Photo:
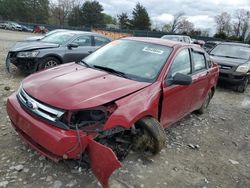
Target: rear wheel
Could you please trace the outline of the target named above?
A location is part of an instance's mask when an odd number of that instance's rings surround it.
[[[159,153],[164,146],[165,142],[166,139],[164,130],[160,123],[155,119],[150,117],[146,117],[140,120],[135,124],[137,129],[137,134],[135,135],[134,142],[134,149],[138,151],[148,151],[153,154],[155,154]]]
[[[212,92],[210,89],[209,92],[208,92],[206,97],[205,100],[200,108],[201,109],[199,109],[196,111],[200,114],[204,114],[206,111],[211,100],[212,96]]]
[[[38,67],[38,70],[48,69],[49,68],[57,66],[61,63],[60,62],[57,58],[53,57],[48,57],[44,58],[41,62]]]
[[[246,77],[242,83],[238,86],[237,86],[236,90],[239,92],[244,93],[247,88],[249,80],[249,77]]]

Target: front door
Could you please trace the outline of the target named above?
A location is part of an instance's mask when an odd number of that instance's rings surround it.
[[[165,81],[165,85],[163,89],[163,100],[162,107],[161,120],[161,124],[165,127],[166,127],[174,123],[180,119],[188,113],[190,108],[192,92],[190,89],[190,85],[187,86],[183,85],[175,85],[171,84],[171,80],[172,80],[174,75],[178,72],[183,74],[190,75],[192,72],[191,64],[190,51],[188,48],[185,48],[178,52],[178,53],[174,59],[168,73]]]
[[[65,62],[71,62],[76,61],[76,62],[81,60],[82,59],[87,56],[94,51],[95,51],[96,47],[92,45],[94,44],[92,42],[92,37],[87,35],[85,36],[80,36],[71,42],[72,43],[74,43],[78,45],[78,47],[74,48],[67,48],[65,52],[65,57],[64,55]]]

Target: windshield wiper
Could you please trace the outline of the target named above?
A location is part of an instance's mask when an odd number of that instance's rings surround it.
[[[89,64],[82,60],[81,61],[77,63],[84,65],[89,68],[91,66]]]
[[[124,73],[111,68],[103,66],[95,65],[92,66],[98,69],[100,69],[106,71],[110,73],[113,73],[119,76],[121,76],[125,78],[128,78],[128,76]]]

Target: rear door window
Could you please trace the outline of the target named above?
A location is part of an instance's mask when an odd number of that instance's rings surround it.
[[[94,36],[95,47],[96,46],[102,46],[110,42],[110,40],[106,38],[98,36]]]
[[[200,71],[206,69],[206,61],[205,57],[203,53],[193,51],[192,53],[194,68],[195,73],[196,71]]]

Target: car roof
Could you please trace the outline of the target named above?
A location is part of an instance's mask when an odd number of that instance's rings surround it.
[[[74,30],[60,29],[56,29],[54,30],[50,30],[53,31],[57,31],[62,33],[66,33],[79,34],[88,34],[92,32],[82,31]]]
[[[77,35],[81,35],[85,34],[88,35],[101,36],[111,40],[112,39],[104,35],[98,33],[85,31],[73,30],[66,30],[64,31],[60,31],[60,33],[69,33]]]
[[[72,30],[64,29],[55,29],[48,31],[50,32],[55,31],[53,32],[62,31],[70,31]]]
[[[126,39],[130,40],[143,42],[155,44],[162,45],[169,47],[173,47],[178,46],[178,47],[187,46],[193,46],[197,47],[195,45],[187,43],[180,42],[178,41],[174,41],[166,39],[160,38],[144,37],[127,37],[122,39]]]

